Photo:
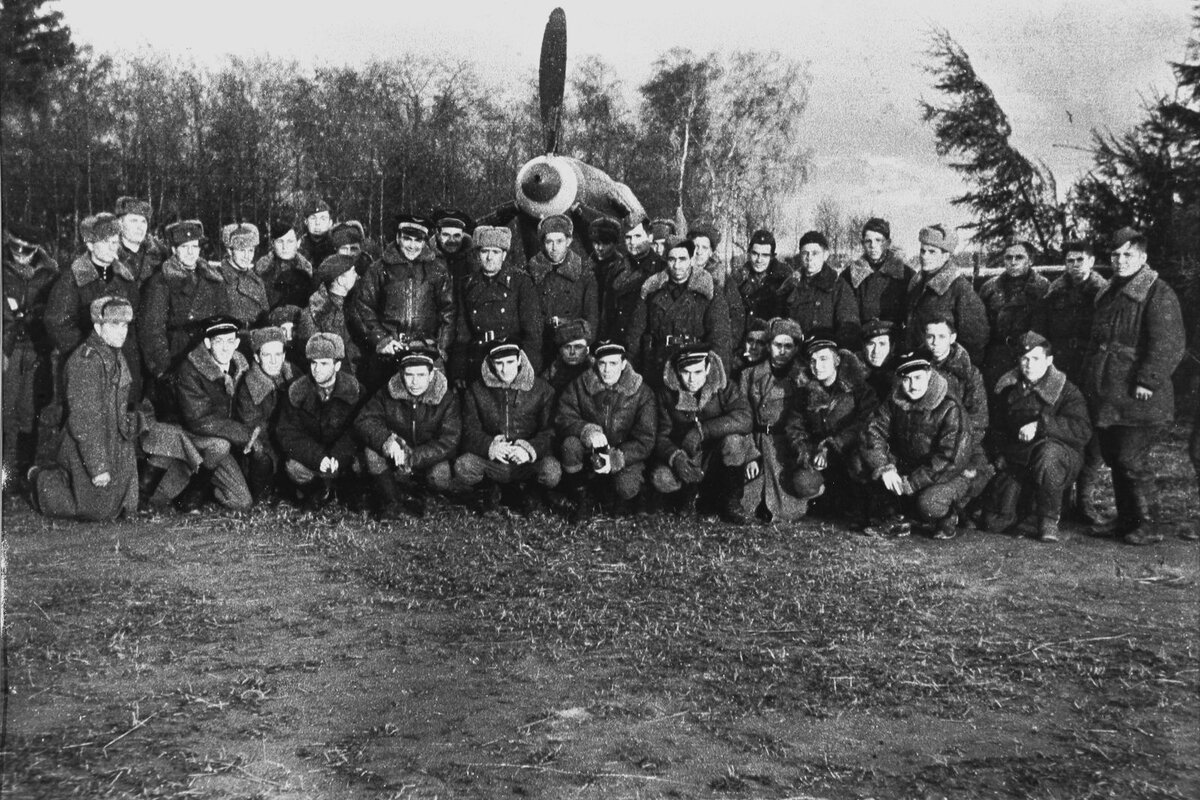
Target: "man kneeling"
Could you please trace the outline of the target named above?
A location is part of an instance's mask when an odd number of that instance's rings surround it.
[[[433,350],[416,349],[399,355],[398,371],[368,402],[355,423],[355,431],[366,446],[365,457],[366,467],[381,496],[380,518],[399,519],[402,508],[420,518],[426,511],[425,486],[444,492],[450,490],[452,482],[450,461],[457,449],[461,438],[461,406],[457,394],[450,390],[445,374],[433,367],[439,355]]]
[[[560,399],[557,420],[565,484],[576,505],[572,521],[580,521],[591,513],[594,490],[611,487],[620,503],[628,502],[638,495],[644,483],[644,462],[655,446],[656,410],[653,394],[627,360],[625,346],[614,342],[602,342],[595,347],[593,366],[566,387]]]

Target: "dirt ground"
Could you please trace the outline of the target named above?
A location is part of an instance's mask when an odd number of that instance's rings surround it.
[[[1200,797],[1200,545],[1170,536],[1161,546],[1137,549],[1072,534],[1059,546],[975,532],[946,543],[920,538],[874,542],[817,519],[797,526],[736,529],[706,521],[600,519],[573,530],[555,518],[477,518],[444,503],[425,521],[383,526],[359,516],[260,509],[247,516],[170,516],[108,526],[49,522],[13,504],[5,506],[7,723],[3,745],[5,797],[320,798],[681,798]],[[1178,432],[1160,453],[1164,506],[1179,524],[1197,524],[1195,487]]]

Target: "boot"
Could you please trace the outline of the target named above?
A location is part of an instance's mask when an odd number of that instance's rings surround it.
[[[202,466],[191,479],[185,488],[173,502],[176,509],[183,513],[192,513],[198,511],[211,495],[212,488],[211,484],[212,470]]]
[[[952,511],[937,522],[933,533],[932,538],[936,540],[949,540],[955,538],[958,533],[957,525],[958,521],[958,514]]]
[[[414,483],[408,485],[401,490],[401,503],[404,509],[417,518],[423,518],[427,512],[427,498],[425,490],[422,486]],[[397,486],[398,489],[402,487]]]
[[[1095,525],[1100,524],[1102,520],[1095,502],[1095,496],[1099,483],[1099,477],[1097,473],[1084,471],[1080,475],[1075,486],[1075,497],[1072,506],[1073,514],[1079,521],[1089,525]]]
[[[398,520],[404,517],[400,492],[395,480],[387,471],[373,476],[372,479],[380,499],[377,516],[381,521]]]
[[[496,511],[498,504],[499,487],[492,480],[485,478],[475,487],[471,491],[468,501],[469,508],[476,513],[485,515]]]
[[[311,513],[319,511],[327,506],[333,499],[334,491],[332,479],[327,477],[319,477],[308,486],[302,505],[302,511]]]
[[[143,467],[139,480],[138,487],[139,493],[138,512],[147,513],[152,510],[152,498],[167,470],[146,462]]]
[[[1149,494],[1140,487],[1133,489],[1133,496],[1135,519],[1131,528],[1125,532],[1122,538],[1124,542],[1131,545],[1140,546],[1153,544],[1163,541],[1163,536],[1159,528],[1156,510]]]
[[[699,494],[700,487],[698,483],[689,483],[684,485],[680,490],[676,492],[673,501],[673,508],[676,514],[680,516],[688,516],[696,512],[697,508],[697,498]]]
[[[278,499],[275,487],[275,475],[273,462],[268,458],[252,458],[248,459],[246,472],[247,484],[255,504],[276,504]]]
[[[567,499],[571,502],[572,508],[569,517],[569,521],[576,524],[586,521],[595,515],[595,498],[585,473],[581,472],[572,476],[566,491]]]
[[[727,468],[726,486],[727,490],[725,504],[720,514],[720,518],[728,524],[738,526],[748,525],[750,521],[742,507],[745,483],[745,473],[743,468],[739,466]]]
[[[1058,521],[1056,517],[1044,516],[1039,519],[1038,534],[1039,540],[1043,542],[1059,542]]]

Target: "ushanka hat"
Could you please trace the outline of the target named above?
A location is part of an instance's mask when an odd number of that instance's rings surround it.
[[[149,222],[152,217],[152,211],[151,204],[147,201],[140,198],[128,196],[122,196],[117,199],[114,210],[115,216],[120,217],[129,214],[141,216]]]
[[[85,243],[95,243],[119,235],[120,230],[117,217],[111,213],[103,212],[102,213],[87,217],[81,221],[79,229],[81,237]]]
[[[94,300],[90,305],[90,314],[93,324],[120,322],[129,323],[133,321],[133,309],[131,304],[126,298],[117,296],[104,296]]]
[[[319,332],[309,338],[305,348],[305,355],[310,361],[324,359],[342,360],[345,356],[345,348],[343,340],[337,333]]]

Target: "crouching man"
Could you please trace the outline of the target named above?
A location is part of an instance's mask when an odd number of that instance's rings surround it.
[[[366,447],[365,456],[366,469],[380,495],[380,519],[398,519],[404,510],[417,517],[424,516],[426,509],[425,487],[444,492],[452,488],[451,460],[458,448],[461,437],[461,405],[457,394],[451,391],[445,374],[434,366],[440,354],[430,349],[416,349],[399,354],[397,374],[370,398],[355,422],[355,431]]]
[[[358,379],[341,369],[346,350],[341,337],[330,333],[316,333],[308,341],[305,352],[309,363],[309,374],[293,381],[288,388],[278,424],[277,436],[284,460],[284,473],[303,495],[303,508],[309,511],[319,510],[332,500],[336,488],[344,499],[355,503],[360,496],[353,484],[355,453],[352,425],[359,408],[362,392]]]
[[[891,395],[873,412],[863,433],[862,456],[872,479],[868,486],[877,493],[879,505],[889,511],[884,526],[866,528],[867,534],[907,535],[911,530],[911,515],[934,526],[934,539],[951,539],[957,534],[958,507],[969,489],[971,480],[965,473],[971,454],[970,423],[962,406],[950,390],[947,379],[933,369],[929,360],[918,354],[907,354],[897,364],[897,384]]]
[[[580,521],[591,514],[596,495],[616,494],[615,508],[636,498],[644,485],[644,463],[654,449],[657,423],[654,395],[627,359],[625,346],[615,342],[602,342],[595,347],[593,365],[565,389],[560,399],[556,423],[561,442],[562,467],[568,495],[576,503],[571,521]]]
[[[1054,365],[1050,342],[1036,332],[1028,332],[1019,338],[1020,355],[1017,368],[1004,374],[996,384],[996,438],[1000,454],[998,471],[989,488],[984,520],[986,528],[994,532],[1001,532],[1013,526],[1027,509],[1036,513],[1038,537],[1043,541],[1058,541],[1058,525],[1064,494],[1073,484],[1082,466],[1084,449],[1092,433],[1086,402],[1081,392]]]
[[[542,378],[537,377],[526,353],[516,342],[505,341],[492,345],[480,369],[480,377],[468,388],[465,396],[463,452],[455,461],[454,472],[460,483],[475,490],[475,504],[482,512],[494,509],[502,485],[504,503],[519,514],[528,514],[534,506],[531,482],[535,479],[545,489],[556,487],[561,478],[561,465],[551,452],[554,435],[553,425],[554,391]]]
[[[122,513],[132,516],[138,507],[138,476],[136,458],[136,441],[139,431],[137,414],[130,407],[132,378],[122,350],[133,315],[132,305],[122,297],[104,296],[89,305],[94,331],[68,358],[65,365],[66,423],[62,432],[54,467],[45,469],[31,468],[30,477],[35,508],[47,516],[110,521]]]
[[[276,499],[277,480],[282,464],[274,441],[283,389],[294,377],[292,366],[287,362],[285,351],[289,336],[283,327],[271,326],[250,331],[248,338],[253,357],[247,373],[235,391],[235,417],[252,429],[251,438],[253,443],[247,457],[247,480],[251,494],[256,502],[272,502]]]
[[[721,519],[732,524],[745,524],[749,521],[741,506],[746,478],[744,468],[751,454],[751,416],[748,403],[739,386],[728,379],[721,358],[704,344],[686,346],[677,353],[664,370],[663,387],[659,390],[658,428],[655,452],[660,463],[652,471],[652,483],[660,494],[677,496],[680,511],[687,513],[703,486],[712,490],[703,496],[719,505]],[[701,511],[711,510],[707,503]]]

